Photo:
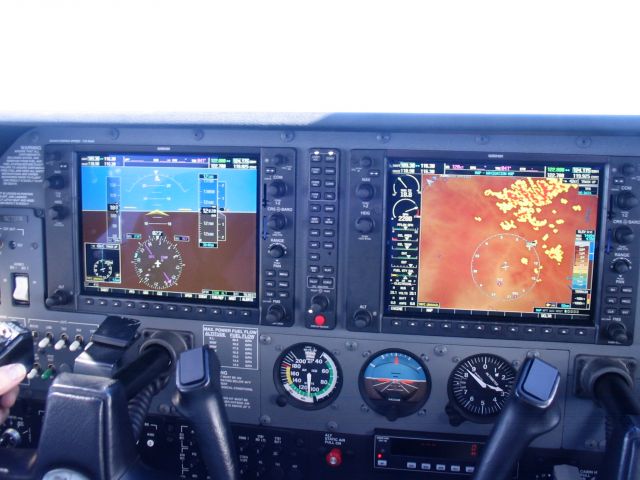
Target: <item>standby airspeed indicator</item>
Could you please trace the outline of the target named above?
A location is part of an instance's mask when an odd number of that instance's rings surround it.
[[[302,343],[291,346],[281,354],[274,368],[274,380],[277,388],[289,404],[302,409],[315,409],[322,408],[330,404],[338,396],[342,382],[342,374],[338,363],[328,351],[319,345]]]

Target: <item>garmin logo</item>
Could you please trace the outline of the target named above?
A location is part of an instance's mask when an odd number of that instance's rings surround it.
[[[504,158],[504,155],[502,154],[488,154],[488,158]]]

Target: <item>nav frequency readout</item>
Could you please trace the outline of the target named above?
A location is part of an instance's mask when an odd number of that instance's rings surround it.
[[[398,159],[389,161],[387,275],[387,310],[392,313],[461,314],[517,318],[577,319],[590,317],[601,177],[601,168],[594,166],[487,164],[480,162],[455,162]]]
[[[176,297],[185,299],[254,302],[256,297],[257,156],[229,154],[146,154],[122,153],[92,154],[80,156],[81,173],[82,251],[84,263],[84,292],[130,296]]]

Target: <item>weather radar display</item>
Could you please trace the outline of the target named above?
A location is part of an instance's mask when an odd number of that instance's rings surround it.
[[[105,153],[89,153],[80,155],[82,247],[84,258],[83,291],[104,295],[147,296],[230,302],[254,302],[256,297],[257,156],[229,154],[204,155],[199,154]]]
[[[387,275],[387,311],[401,314],[438,314],[494,317],[580,320],[590,317],[601,176],[601,166],[545,163],[488,163],[484,161],[464,161],[393,159],[389,164]]]

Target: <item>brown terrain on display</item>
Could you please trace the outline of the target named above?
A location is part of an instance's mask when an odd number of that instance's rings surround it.
[[[544,178],[466,177],[441,177],[425,174],[422,178],[420,256],[418,283],[418,302],[439,302],[439,308],[468,310],[532,312],[535,307],[544,307],[547,302],[571,303],[572,292],[571,287],[573,271],[576,229],[596,230],[598,201],[597,195],[579,195],[577,185],[562,184],[560,180]]]
[[[243,292],[256,292],[256,215],[252,213],[226,213],[226,241],[218,243],[218,248],[199,248],[198,243],[198,214],[194,212],[169,212],[161,221],[172,225],[144,225],[150,218],[148,214],[137,212],[122,212],[121,217],[122,240],[121,247],[121,272],[122,284],[99,283],[99,286],[141,290],[150,290],[137,277],[132,259],[141,242],[148,239],[154,230],[161,230],[169,241],[178,247],[184,266],[176,285],[162,290],[169,292],[199,293],[203,290],[213,290]],[[106,243],[107,212],[90,211],[82,214],[83,242]],[[142,235],[141,240],[125,239],[126,233],[138,233]],[[174,240],[174,235],[189,236],[189,242],[178,242]]]

